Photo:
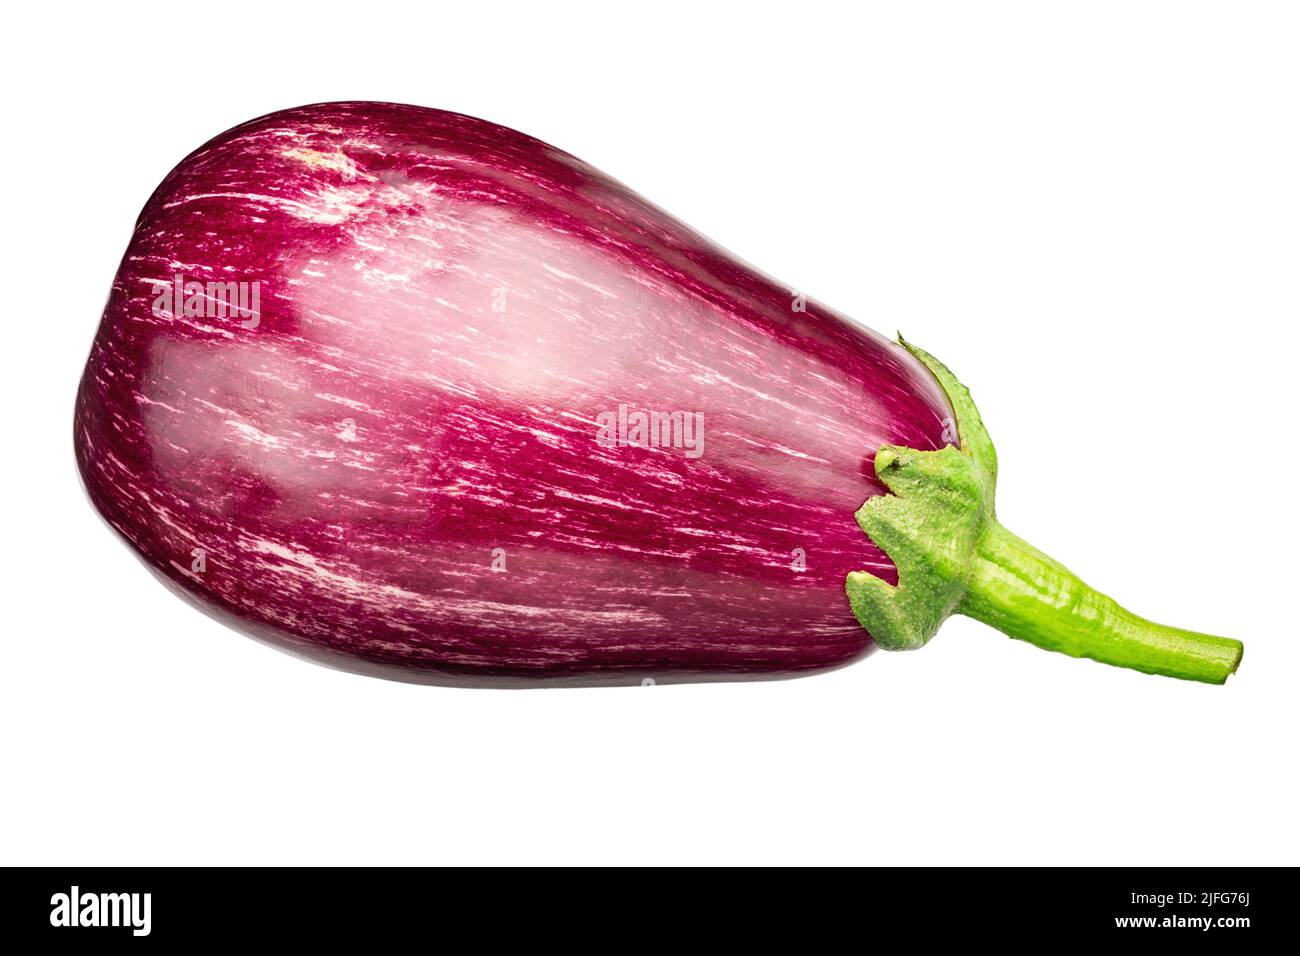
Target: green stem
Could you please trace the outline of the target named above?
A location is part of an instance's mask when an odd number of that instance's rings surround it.
[[[1244,646],[1239,641],[1156,624],[1126,610],[1113,600],[1090,587],[1069,570],[993,521],[988,521],[979,537],[965,595],[957,612],[976,618],[1010,636],[1042,648],[1153,674],[1220,684],[1238,668]]]
[[[874,466],[877,477],[890,493],[869,498],[854,515],[860,527],[892,560],[899,574],[897,587],[863,570],[848,573],[844,587],[853,613],[882,650],[909,650],[925,646],[949,614],[962,613],[1042,648],[1150,673],[1220,684],[1238,668],[1243,648],[1239,641],[1158,625],[1133,614],[1080,580],[1066,568],[1000,526],[994,506],[998,466],[996,452],[968,391],[938,359],[900,339],[902,346],[932,373],[949,398],[960,445],[924,450],[886,444],[876,450]],[[1107,492],[1124,494],[1118,484]]]

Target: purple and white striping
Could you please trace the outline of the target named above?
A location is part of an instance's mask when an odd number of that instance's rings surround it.
[[[846,574],[866,569],[894,581],[893,565],[859,530],[852,515],[868,496],[882,493],[869,459],[881,443],[940,448],[951,409],[934,379],[904,351],[750,268],[605,175],[542,142],[490,123],[441,111],[392,104],[334,103],[285,111],[238,126],[201,147],[170,173],[144,208],[113,287],[77,397],[76,457],[93,504],[158,574],[224,620],[277,645],[349,669],[436,683],[617,683],[793,675],[847,663],[871,646],[843,595]],[[210,284],[256,284],[256,310],[214,314]],[[653,413],[652,441],[623,441],[627,417]],[[601,420],[620,419],[620,441],[598,441]],[[681,424],[698,423],[693,450],[674,440]],[[162,296],[180,275],[196,296]]]

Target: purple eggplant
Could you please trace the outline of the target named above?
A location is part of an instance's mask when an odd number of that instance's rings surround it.
[[[742,679],[799,675],[848,664],[876,645],[901,650],[925,644],[948,613],[967,613],[1044,647],[1157,673],[1222,683],[1241,657],[1239,642],[1152,625],[1125,612],[996,524],[994,452],[966,390],[927,352],[882,338],[747,266],[596,169],[531,137],[475,118],[413,106],[349,101],[292,109],[239,125],[196,150],[169,174],[145,206],[117,275],[80,385],[75,412],[75,455],[93,506],[165,582],[226,622],[269,643],[339,667],[407,680],[494,685]]]

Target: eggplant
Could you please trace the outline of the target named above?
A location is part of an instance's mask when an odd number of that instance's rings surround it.
[[[145,204],[112,288],[77,394],[74,433],[78,469],[93,506],[167,585],[238,630],[305,657],[355,671],[411,681],[468,685],[613,684],[799,676],[847,664],[876,646],[892,650],[922,647],[950,613],[964,613],[1047,649],[1164,675],[1222,683],[1240,661],[1240,642],[1157,625],[1131,615],[999,525],[995,517],[996,454],[966,389],[931,355],[901,340],[893,343],[746,265],[590,165],[529,136],[465,115],[405,105],[342,101],[282,111],[230,129],[183,159]]]

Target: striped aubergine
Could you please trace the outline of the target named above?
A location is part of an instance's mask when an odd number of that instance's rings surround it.
[[[1042,646],[1161,673],[1221,682],[1241,655],[1237,642],[1106,618],[1107,642],[1086,633],[1109,606],[1072,622],[1050,596],[1004,593],[1006,576],[1022,591],[1065,586],[993,518],[994,453],[967,393],[927,352],[882,338],[738,260],[608,176],[537,139],[469,116],[406,105],[346,101],[296,108],[251,121],[218,136],[181,161],[145,204],[114,282],[77,395],[74,432],[77,463],[93,506],[165,583],[226,623],[278,647],[349,670],[420,682],[475,685],[616,684],[793,676],[839,666],[881,647],[920,647],[950,612],[965,612]]]

